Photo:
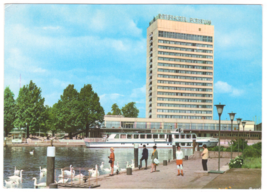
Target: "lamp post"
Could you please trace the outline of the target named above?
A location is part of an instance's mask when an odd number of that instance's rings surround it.
[[[244,129],[246,122],[244,121],[242,122],[243,130],[243,138],[244,138],[242,142],[243,142],[242,153],[243,155],[244,145],[244,140],[245,142],[244,133]]]
[[[232,144],[233,144],[232,140],[232,136],[233,122],[234,118],[236,113],[235,113],[231,112],[233,113],[228,113],[230,117],[231,121],[231,161],[232,159]]]
[[[221,115],[223,111],[223,109],[225,105],[222,105],[220,102],[218,105],[214,105],[216,106],[219,117],[219,133],[218,137],[219,141],[219,150],[218,165],[218,171],[211,171],[208,173],[224,173],[224,171],[220,171],[220,126],[221,122],[220,124]]]
[[[238,157],[239,155],[239,128],[242,118],[237,118],[236,121],[237,119],[238,127]]]

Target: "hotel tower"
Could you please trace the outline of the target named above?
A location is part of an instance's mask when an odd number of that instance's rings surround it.
[[[146,118],[164,118],[187,119],[204,119],[213,120],[213,110],[214,60],[214,27],[209,20],[182,17],[169,15],[159,14],[150,22],[147,31],[147,68],[146,91]]]

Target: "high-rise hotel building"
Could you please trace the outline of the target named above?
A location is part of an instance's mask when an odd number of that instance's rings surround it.
[[[147,65],[146,94],[146,118],[164,118],[187,119],[213,119],[213,90],[214,80],[213,76],[214,72],[214,27],[209,20],[198,19],[159,14],[150,22],[147,31]]]

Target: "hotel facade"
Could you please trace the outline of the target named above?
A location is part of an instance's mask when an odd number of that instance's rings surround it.
[[[205,20],[180,17],[159,14],[150,22],[147,31],[147,51],[146,106],[146,118],[163,118],[186,119],[202,119],[213,120],[213,100],[214,68],[214,26],[212,26],[210,21]]]

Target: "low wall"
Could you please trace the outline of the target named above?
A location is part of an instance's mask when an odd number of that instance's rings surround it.
[[[199,151],[195,151],[194,154],[189,157],[189,159],[197,159],[199,158],[200,160],[201,156],[201,153],[203,152]],[[224,152],[220,152],[220,158],[231,158],[231,152],[227,152],[223,151]],[[219,154],[219,152],[217,151],[209,151],[209,158],[218,158]],[[232,155],[233,159],[234,158],[238,156],[238,152],[233,152]],[[239,152],[239,155],[243,154],[241,153],[243,152]]]

